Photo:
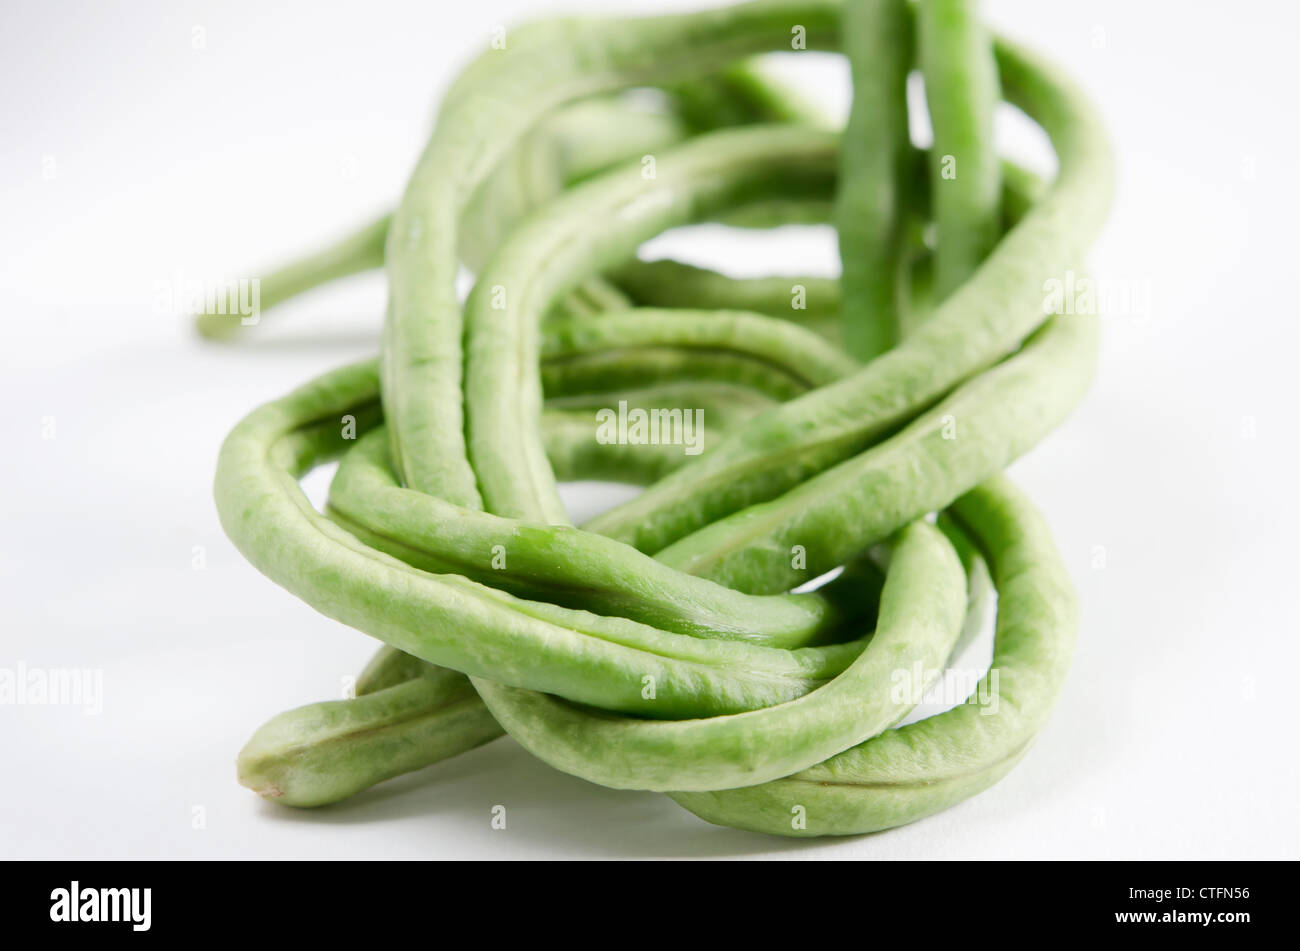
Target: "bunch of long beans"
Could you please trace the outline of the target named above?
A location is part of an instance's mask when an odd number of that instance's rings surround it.
[[[762,0],[720,10],[645,19],[554,19],[517,28],[455,81],[397,211],[343,241],[262,279],[267,305],[348,273],[385,266],[390,297],[380,358],[330,372],[246,417],[220,451],[215,493],[224,529],[256,567],[321,611],[385,642],[349,698],[288,711],[261,727],[238,757],[240,782],[287,805],[322,805],[507,734],[552,766],[608,787],[661,790],[708,821],[787,835],[851,834],[887,828],[936,812],[993,784],[1020,759],[1047,718],[1067,672],[1076,629],[1073,592],[1041,518],[999,472],[1053,428],[1083,396],[1096,361],[1096,317],[1045,313],[1044,283],[1078,268],[1110,201],[1111,164],[1105,137],[1086,99],[1050,66],[984,30],[968,0]],[[704,219],[751,227],[830,220],[839,231],[843,278],[736,279],[678,262],[637,260],[638,245],[667,229]],[[995,706],[970,703],[900,728],[921,690],[898,690],[900,671],[939,671],[996,592]],[[755,54],[787,49],[843,50],[853,71],[854,105],[842,134],[747,63]],[[704,451],[596,438],[600,411],[620,405],[705,410]],[[1060,168],[1050,184],[996,155],[993,110],[1005,98],[1050,136]],[[556,481],[583,477],[644,484],[641,495],[575,528],[558,498]],[[905,85],[914,67],[922,74],[935,145],[920,151],[911,142]],[[304,472],[338,458],[326,512],[315,511],[297,484]],[[238,320],[202,315],[205,335],[232,336]],[[464,302],[455,291],[462,263],[476,276]],[[813,591],[788,592],[840,567],[838,577]],[[625,94],[642,86],[663,90],[657,99]]]

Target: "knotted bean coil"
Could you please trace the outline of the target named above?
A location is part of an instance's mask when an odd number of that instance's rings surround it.
[[[1043,284],[1077,266],[1104,219],[1112,178],[1107,141],[1086,99],[1051,67],[983,30],[967,0],[766,0],[708,12],[646,19],[559,19],[522,26],[468,67],[447,94],[428,146],[394,215],[263,280],[263,300],[273,303],[343,275],[385,265],[391,289],[380,358],[336,370],[253,412],[228,437],[220,452],[215,493],[223,527],[254,566],[319,610],[385,642],[349,700],[315,704],[274,717],[239,754],[240,781],[291,806],[328,804],[506,733],[556,768],[610,787],[661,790],[709,821],[784,835],[852,834],[887,828],[931,814],[991,785],[1019,760],[1045,721],[1067,672],[1076,625],[1072,589],[1040,517],[999,472],[1062,420],[1088,387],[1096,354],[1096,318],[1045,314]],[[705,219],[752,227],[831,220],[839,229],[844,278],[735,279],[673,261],[638,262],[637,247],[663,230]],[[981,617],[996,588],[996,711],[972,703],[898,729],[918,695],[894,689],[899,670],[937,671]],[[847,52],[856,98],[843,135],[746,64],[747,57],[793,47]],[[632,406],[705,408],[705,451],[598,442],[595,411],[624,402]],[[991,118],[999,97],[1028,113],[1050,136],[1060,167],[1049,186],[995,154]],[[648,486],[637,498],[574,528],[556,494],[556,479],[605,478]],[[928,152],[911,146],[904,88],[914,66],[923,73],[936,145]],[[338,458],[326,512],[315,511],[297,484],[305,471]],[[236,323],[204,314],[203,333],[229,337]],[[837,579],[809,593],[787,592],[841,565]],[[454,287],[462,261],[476,272],[463,305]],[[650,85],[663,91],[654,103],[622,92]]]

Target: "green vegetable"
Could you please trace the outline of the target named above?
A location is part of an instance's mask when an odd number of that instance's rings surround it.
[[[913,821],[989,787],[1021,758],[1048,716],[1067,673],[1075,629],[1073,593],[1041,518],[999,472],[1049,433],[1083,396],[1095,366],[1097,317],[1045,314],[1043,283],[1081,265],[1109,202],[1112,173],[1106,137],[1085,98],[1050,66],[986,32],[966,0],[767,0],[701,13],[637,19],[583,18],[540,21],[511,32],[505,49],[485,51],[453,84],[397,210],[353,236],[264,278],[270,304],[363,269],[386,266],[391,294],[380,358],[335,370],[252,412],[229,435],[219,456],[215,496],[224,529],[257,568],[322,612],[384,642],[350,699],[309,705],[270,719],[239,754],[240,782],[285,805],[318,806],[480,745],[505,731],[550,765],[608,787],[662,790],[708,821],[783,835],[857,834]],[[838,229],[844,277],[732,277],[676,261],[637,261],[638,246],[666,229],[706,219],[746,228],[831,220]],[[790,48],[843,49],[850,59],[855,101],[843,136],[748,61],[757,53]],[[898,729],[953,650],[976,631],[997,589],[995,663],[971,702]],[[991,118],[1001,94],[1044,127],[1057,152],[1060,172],[1047,186],[995,154]],[[598,477],[648,486],[642,495],[578,527],[569,524],[556,482]],[[599,438],[601,415],[628,408],[665,410],[665,426],[700,422],[699,440]],[[905,84],[914,62],[923,75],[936,145],[926,153],[911,145]],[[304,472],[337,458],[327,510],[315,511],[297,484]],[[200,331],[230,337],[239,322],[203,314]],[[455,291],[462,264],[476,275],[463,307]],[[793,590],[837,568],[839,576],[809,592]],[[641,86],[659,87],[659,99],[625,95]]]
[[[816,766],[777,781],[741,789],[673,794],[676,801],[710,822],[783,835],[807,836],[857,834],[892,828],[933,814],[988,788],[1019,762],[1048,717],[1068,671],[1076,632],[1076,608],[1072,587],[1042,520],[1022,494],[1001,476],[968,493],[952,509],[989,558],[998,592],[998,616],[992,669],[968,702],[942,714],[881,734]]]
[[[940,300],[961,286],[995,247],[1000,234],[1001,167],[994,145],[994,109],[1000,97],[998,71],[991,38],[979,20],[974,0],[929,0],[917,6],[918,61],[925,83],[928,109],[935,139],[929,157],[933,212],[937,235],[935,255],[935,289]]]
[[[913,58],[908,0],[858,0],[846,4],[844,12],[844,47],[852,72],[853,100],[841,155],[841,171],[834,216],[839,238],[844,298],[842,309],[843,340],[847,349],[865,363],[886,351],[897,341],[908,247],[905,234],[911,150],[906,94],[907,77]]]

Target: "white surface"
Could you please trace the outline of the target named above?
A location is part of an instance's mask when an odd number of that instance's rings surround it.
[[[610,792],[549,770],[507,740],[375,790],[345,807],[306,814],[264,804],[234,782],[232,758],[254,727],[280,709],[335,695],[371,652],[372,641],[317,614],[249,568],[220,531],[209,495],[215,452],[224,433],[244,412],[329,367],[374,352],[384,293],[378,277],[309,296],[241,348],[206,347],[153,299],[157,283],[246,273],[345,230],[393,201],[421,146],[438,92],[493,26],[555,4],[56,3],[6,8],[0,33],[0,94],[6,130],[0,145],[0,302],[4,315],[0,488],[0,667],[102,669],[103,713],[62,706],[0,706],[0,857],[293,856],[1300,857],[1292,694],[1297,676],[1296,355],[1294,114],[1296,13],[1288,3],[1184,4],[989,2],[991,19],[1062,62],[1095,95],[1118,144],[1122,180],[1110,224],[1091,261],[1097,276],[1150,296],[1149,312],[1107,316],[1101,375],[1085,406],[1013,472],[1048,514],[1082,597],[1082,635],[1068,687],[1051,724],[1026,762],[992,790],[937,817],[880,836],[808,845],[709,827],[659,795]],[[705,236],[698,257],[740,269],[835,267],[830,236],[795,234],[737,246]],[[841,109],[848,94],[842,69],[822,64],[805,74],[811,88]],[[489,809],[507,805],[508,830],[490,829]],[[587,513],[603,501],[589,492],[569,495]]]

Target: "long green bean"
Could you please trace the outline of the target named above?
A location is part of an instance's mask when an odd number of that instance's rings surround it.
[[[963,497],[953,509],[990,559],[999,596],[995,651],[990,670],[968,702],[944,713],[877,736],[814,767],[770,783],[725,791],[673,793],[674,800],[704,818],[719,824],[789,836],[861,834],[891,828],[940,811],[991,786],[1021,759],[1045,722],[1068,671],[1076,633],[1076,608],[1072,587],[1041,517],[1006,479],[998,477]]]
[[[959,287],[994,248],[1000,233],[1001,166],[994,145],[994,109],[1000,97],[997,66],[990,36],[978,18],[973,0],[925,0],[916,7],[919,64],[925,81],[928,108],[934,135],[934,146],[930,152],[931,191],[937,236],[935,256],[935,289],[940,300]]]
[[[390,294],[380,359],[340,368],[253,412],[228,437],[219,456],[215,495],[224,529],[255,566],[319,610],[385,643],[359,680],[357,697],[281,713],[255,734],[238,758],[241,782],[286,805],[322,805],[509,733],[548,764],[605,786],[662,790],[707,820],[784,835],[854,834],[912,821],[988,787],[1024,754],[1062,687],[1074,634],[1074,597],[1040,518],[998,472],[1044,437],[1080,399],[1094,371],[1097,317],[1045,313],[1043,283],[1079,266],[1104,216],[1112,178],[1106,137],[1085,98],[1050,66],[984,31],[967,0],[762,0],[702,13],[637,19],[587,18],[541,21],[513,31],[507,49],[485,51],[454,82],[397,211],[357,235],[269,277],[272,304],[336,277],[385,264]],[[843,278],[733,278],[673,261],[636,262],[639,245],[668,228],[707,219],[750,228],[830,219],[839,231]],[[856,94],[844,136],[747,61],[757,53],[789,47],[847,51]],[[957,643],[972,637],[993,585],[998,590],[995,663],[971,703],[896,729]],[[1047,187],[994,152],[991,116],[1001,94],[1043,127],[1057,152],[1059,173]],[[648,485],[643,495],[575,528],[561,503],[556,481],[595,477]],[[928,155],[911,145],[905,83],[914,61],[923,74],[935,145]],[[648,438],[600,428],[630,407],[682,428]],[[304,472],[338,458],[327,509],[316,512],[297,484]],[[462,309],[455,287],[462,262],[476,278]],[[205,315],[200,331],[225,335],[231,326]],[[790,592],[838,568],[839,576],[812,591]],[[660,87],[660,100],[622,94],[641,85]],[[900,673],[925,672],[898,691]]]
[[[852,72],[853,100],[841,158],[842,169],[835,207],[835,222],[839,238],[844,296],[841,317],[844,343],[849,352],[865,362],[887,351],[896,340],[901,302],[901,285],[907,260],[904,233],[908,213],[907,202],[911,148],[905,86],[912,59],[911,21],[907,0],[857,0],[846,5],[844,15],[844,44]]]
[[[771,498],[864,449],[917,412],[926,409],[957,384],[1013,352],[1044,319],[1043,282],[1080,266],[1084,248],[1099,228],[1110,196],[1112,169],[1106,138],[1086,98],[1052,69],[1002,41],[997,46],[1003,87],[1009,97],[1043,125],[1058,150],[1059,175],[1043,199],[1007,234],[967,283],[947,298],[913,334],[854,375],[789,402],[753,420],[709,454],[678,469],[637,498],[590,521],[587,527],[653,553],[719,518]]]

